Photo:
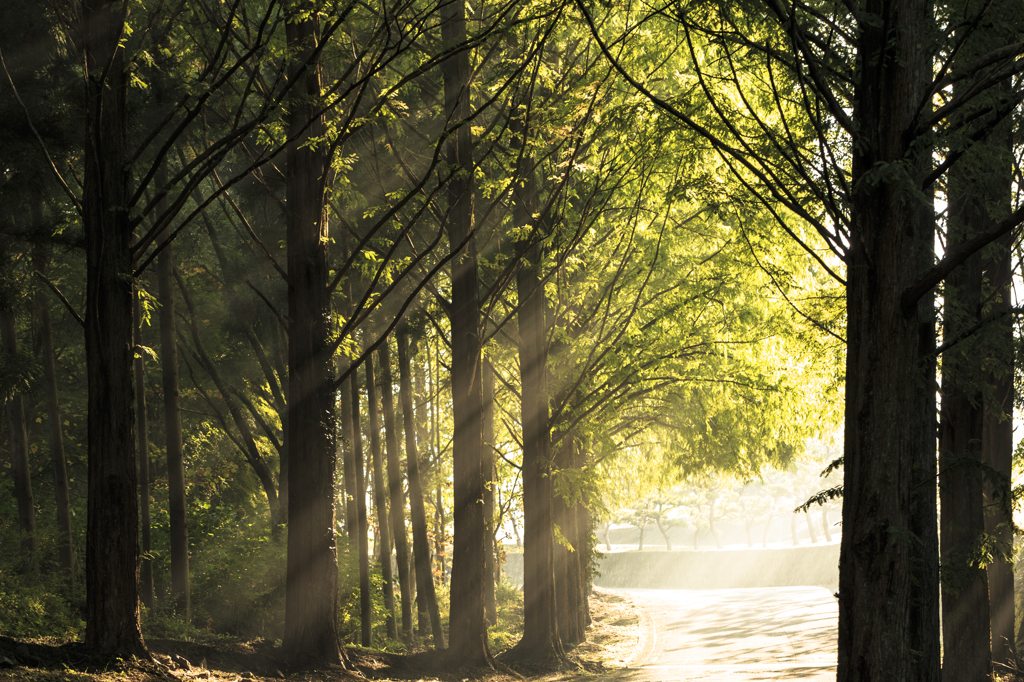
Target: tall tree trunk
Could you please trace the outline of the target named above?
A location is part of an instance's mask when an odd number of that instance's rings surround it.
[[[190,567],[187,516],[187,504],[181,415],[180,378],[178,362],[176,306],[174,295],[174,260],[172,244],[166,243],[158,258],[158,295],[160,300],[161,364],[164,410],[166,460],[167,464],[171,571],[171,600],[177,613],[188,620],[191,613]]]
[[[428,380],[430,385],[431,403],[430,415],[431,423],[430,432],[433,438],[434,468],[439,470],[441,461],[440,432],[439,426],[440,416],[439,400],[440,390],[437,365],[435,365],[436,353],[431,354],[429,343],[427,349],[427,361]],[[447,522],[444,505],[441,480],[438,476],[434,493],[434,499],[436,531],[434,535],[434,547],[439,565],[440,580],[443,585],[447,580],[449,567],[447,561],[446,549],[447,535]]]
[[[132,379],[132,269],[126,133],[126,68],[122,40],[127,5],[109,0],[84,0],[81,10],[83,33],[79,36],[85,72],[87,106],[83,201],[82,206],[86,247],[87,279],[85,331],[88,385],[88,502],[86,548],[86,645],[103,656],[148,656],[141,634],[139,618],[138,567],[139,554],[136,485],[134,390]]]
[[[485,474],[485,488],[483,502],[483,511],[486,525],[485,542],[485,566],[484,597],[485,612],[489,624],[493,625],[497,623],[497,611],[495,589],[495,524],[493,483],[495,430],[494,425],[494,369],[489,359],[483,358],[482,364],[483,424],[483,460],[482,467]]]
[[[409,554],[405,523],[405,498],[402,480],[398,439],[398,427],[395,415],[393,392],[393,379],[390,360],[390,344],[386,341],[378,348],[378,357],[381,369],[382,381],[382,389],[381,394],[384,420],[388,486],[390,499],[390,519],[397,559],[402,625],[402,640],[407,644],[411,643],[413,634],[411,589],[409,571]]]
[[[843,521],[840,568],[838,681],[886,679],[933,682],[939,678],[938,578],[935,479],[934,315],[932,294],[904,303],[901,297],[934,262],[934,222],[932,201],[919,195],[932,165],[930,147],[913,135],[932,80],[931,3],[920,0],[868,0],[860,26],[853,118],[857,136],[852,148],[851,244],[847,256],[847,365],[846,378]],[[897,175],[878,171],[896,164],[902,169]]]
[[[374,499],[378,528],[377,546],[383,579],[383,592],[386,614],[386,626],[387,636],[391,639],[397,639],[397,630],[394,609],[393,571],[392,564],[392,544],[387,504],[388,490],[387,482],[384,476],[380,438],[380,422],[376,391],[376,383],[372,357],[368,357],[365,364],[367,389],[371,456],[372,462]]]
[[[557,622],[562,643],[572,645],[586,641],[583,596],[585,592],[582,558],[588,544],[579,526],[579,509],[583,504],[581,491],[572,491],[572,498],[556,493],[554,497],[554,511],[556,525],[569,546],[556,542],[554,546],[555,590],[557,602]],[[578,471],[582,465],[582,455],[578,440],[572,433],[562,438],[556,457],[555,466],[558,471]],[[667,529],[662,527],[660,518],[656,518],[656,523],[666,542],[667,548],[671,551],[671,543],[667,534]]]
[[[343,442],[343,494],[345,518],[345,529],[349,544],[353,549],[358,530],[356,503],[357,486],[356,481],[353,441],[352,398],[351,388],[349,384],[352,379],[348,379],[339,386],[339,404],[341,428]]]
[[[69,486],[62,430],[62,424],[49,305],[46,292],[40,284],[36,289],[35,298],[39,330],[39,356],[42,367],[45,386],[49,432],[49,443],[54,482],[58,535],[58,553],[62,573],[70,593],[74,591],[74,559],[72,539]],[[47,256],[42,246],[36,245],[33,254],[33,265],[35,270],[45,276],[47,269]]]
[[[453,442],[454,538],[450,608],[450,660],[466,666],[493,666],[487,642],[487,629],[483,599],[485,575],[484,548],[486,529],[482,502],[484,491],[482,424],[480,313],[478,298],[477,256],[474,233],[473,144],[469,122],[471,69],[468,50],[459,50],[441,65],[445,94],[445,120],[458,127],[446,142],[445,156],[449,164],[459,170],[448,181],[447,195],[448,201],[447,233],[452,253],[452,296],[450,317],[452,334],[452,396],[454,429]],[[450,47],[467,39],[466,0],[455,0],[442,7],[442,42]]]
[[[413,536],[413,549],[418,601],[422,601],[429,618],[434,647],[439,650],[445,648],[444,633],[441,622],[434,586],[423,494],[419,470],[419,457],[417,443],[417,424],[415,419],[410,358],[411,349],[408,342],[407,327],[403,324],[398,327],[396,340],[399,360],[400,394],[403,410],[411,520]]]
[[[14,389],[7,401],[6,410],[8,419],[11,468],[18,513],[18,525],[20,533],[21,559],[19,565],[25,573],[37,572],[38,560],[35,515],[24,408],[22,393],[24,388],[20,386]],[[15,293],[12,288],[6,287],[0,294],[0,333],[5,364],[9,367],[21,367],[22,363],[18,357],[18,344],[14,306]],[[7,244],[0,244],[0,266],[7,270],[13,261],[9,253]]]
[[[332,314],[327,247],[330,240],[325,201],[330,159],[325,144],[315,140],[327,132],[321,109],[321,66],[315,52],[320,39],[319,16],[312,3],[300,2],[290,8],[297,13],[286,22],[287,43],[296,56],[289,66],[289,80],[295,84],[289,94],[289,144],[286,151],[288,286],[288,428],[287,511],[288,517],[287,578],[283,650],[292,657],[309,657],[334,663],[342,663],[337,624],[338,570],[335,525],[336,417],[334,407],[332,345]]]
[[[432,563],[424,495],[424,481],[429,479],[431,474],[429,433],[426,419],[425,379],[423,375],[423,363],[413,363],[409,356],[415,356],[417,344],[409,342],[407,325],[403,323],[398,330],[400,335],[404,335],[407,351],[400,350],[400,375],[402,382],[409,380],[411,388],[410,404],[418,407],[411,413],[414,419],[413,443],[417,446],[417,457],[415,461],[417,485],[420,491],[420,504],[423,509],[424,538],[428,541],[425,547],[427,566],[432,569]],[[416,604],[417,610],[417,634],[426,637],[428,630],[433,631],[433,624],[427,602],[427,595],[420,586],[420,560],[415,539],[415,514],[412,509],[413,503],[413,474],[409,470],[410,486],[410,519],[413,524],[414,542],[414,560],[417,584]],[[440,641],[434,640],[435,649],[444,649],[444,637],[442,629]],[[426,445],[426,455],[421,458],[418,453],[419,445]],[[404,413],[406,386],[401,386]],[[428,579],[431,589],[435,588],[432,571]],[[402,352],[406,353],[407,366],[402,367]],[[402,375],[403,371],[410,373],[408,379]],[[406,436],[408,453],[408,435],[407,431]],[[408,417],[405,422],[408,430]],[[435,591],[434,603],[437,604]]]
[[[358,549],[360,599],[361,643],[364,647],[370,646],[372,641],[372,596],[370,590],[369,550],[368,533],[368,519],[366,505],[366,488],[360,403],[360,394],[358,384],[358,368],[354,368],[349,380],[350,385],[353,434],[352,444],[355,481],[355,497]]]
[[[1008,366],[999,335],[1009,320],[996,320],[996,324],[967,339],[991,312],[1004,312],[1007,305],[992,298],[1000,295],[1004,277],[996,265],[1008,245],[1005,239],[986,250],[996,258],[994,272],[985,273],[985,253],[976,253],[947,277],[944,292],[944,342],[963,339],[943,353],[940,482],[942,576],[943,680],[989,680],[992,672],[992,652],[1000,644],[992,629],[988,570],[978,564],[976,548],[1003,514],[987,515],[984,464],[1009,465],[1013,442],[999,444],[1000,397],[996,395],[994,433],[987,432],[983,383],[999,376],[1005,369],[993,363],[983,367],[983,358],[996,356]],[[1013,151],[1008,122],[969,147],[948,174],[947,249],[952,249],[978,234],[992,229],[1010,213]],[[956,57],[955,65],[970,63],[992,48],[989,40],[1013,40],[1016,32],[995,29],[993,25],[1012,19],[1009,3],[968,2],[964,16],[981,18]],[[953,94],[963,96],[977,86],[970,79],[954,84]],[[972,117],[971,132],[990,123],[969,109],[961,115]],[[985,105],[1005,95],[1005,88],[995,87],[987,93]],[[984,451],[993,446],[1006,448],[1006,454]],[[985,282],[986,273],[998,278]]]
[[[523,636],[517,647],[518,654],[536,661],[559,660],[565,656],[559,635],[557,616],[558,595],[555,588],[554,538],[555,512],[549,403],[547,387],[547,353],[546,298],[540,276],[540,231],[534,229],[520,247],[520,265],[517,276],[519,346],[518,350],[521,380],[522,468],[524,520],[524,613]],[[535,224],[538,201],[535,176],[532,171],[526,173],[515,200],[514,221],[517,226],[524,227]]]
[[[943,355],[940,466],[942,584],[943,682],[991,679],[988,588],[986,571],[974,560],[974,551],[984,530],[983,480],[980,468],[983,419],[980,389],[976,388],[981,371],[980,357],[968,347],[961,346],[946,351]],[[976,254],[947,278],[944,293],[944,339],[954,339],[980,322],[981,316],[981,254]],[[954,248],[971,236],[977,208],[965,191],[964,163],[951,170],[947,247]]]
[[[822,518],[822,527],[826,542],[830,544],[833,540],[830,528],[830,521],[828,515],[828,508],[823,505],[821,510]]]
[[[987,378],[993,387],[993,399],[983,406],[982,458],[985,464],[993,469],[1000,477],[991,479],[985,489],[985,504],[987,511],[984,531],[994,537],[1002,550],[1012,557],[1013,538],[1012,523],[1012,509],[1009,505],[1013,450],[1013,329],[1010,311],[1012,304],[1012,267],[1011,256],[1012,236],[1008,236],[986,262],[985,278],[993,285],[996,298],[992,303],[990,315],[997,317],[990,332],[995,350],[996,366]],[[1013,657],[1015,610],[1013,563],[997,556],[988,567],[992,657],[995,664],[1010,665]]]
[[[142,558],[140,564],[140,595],[142,603],[148,608],[152,608],[155,601],[152,563],[151,559],[152,545],[150,510],[150,482],[148,424],[145,391],[144,359],[143,353],[137,348],[143,346],[142,331],[141,291],[137,291],[133,301],[134,317],[133,337],[136,348],[134,360],[134,368],[137,420],[138,497],[140,502],[141,544]]]

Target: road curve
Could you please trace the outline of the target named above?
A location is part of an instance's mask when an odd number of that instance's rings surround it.
[[[748,682],[760,680],[801,680],[807,682],[835,681],[837,654],[837,604],[832,594],[822,587],[783,587],[709,590],[666,590],[632,589],[614,590],[629,595],[641,610],[643,622],[641,639],[635,657],[628,667],[604,675],[599,679],[620,682]]]

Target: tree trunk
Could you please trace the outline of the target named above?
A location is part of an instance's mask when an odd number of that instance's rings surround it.
[[[289,94],[289,144],[286,151],[288,310],[288,441],[287,498],[288,529],[285,625],[282,646],[287,655],[342,663],[337,624],[338,571],[335,523],[336,420],[333,389],[332,318],[327,247],[330,240],[325,203],[329,158],[325,143],[314,141],[326,132],[319,102],[321,94],[321,66],[314,52],[320,37],[318,13],[311,11],[286,21],[287,44],[296,57],[289,67],[289,80],[295,84]],[[313,9],[304,3],[296,11]]]
[[[141,634],[139,617],[138,570],[139,551],[136,482],[134,391],[132,379],[132,268],[126,132],[127,71],[120,41],[123,35],[126,5],[108,0],[85,0],[81,7],[81,45],[86,84],[87,114],[82,212],[86,246],[87,280],[85,331],[88,386],[88,503],[86,545],[86,646],[102,656],[148,656]]]
[[[20,533],[21,559],[18,564],[25,573],[32,574],[37,573],[38,559],[34,502],[32,490],[26,426],[22,393],[23,387],[17,386],[7,401],[6,410],[8,418],[11,470],[18,513],[18,525]],[[0,331],[4,361],[8,367],[21,367],[22,363],[18,355],[18,344],[14,306],[14,290],[8,289],[0,292]],[[12,261],[5,244],[0,249],[0,264],[6,269]]]
[[[424,520],[424,536],[427,540],[426,552],[427,564],[431,569],[429,580],[431,588],[434,588],[432,560],[429,542],[429,526],[425,508],[428,493],[425,482],[431,479],[431,449],[428,423],[430,410],[427,406],[426,392],[429,390],[426,384],[423,363],[411,361],[408,356],[416,356],[417,344],[409,341],[407,325],[403,324],[398,331],[405,336],[408,366],[402,368],[400,359],[400,376],[403,371],[410,373],[411,392],[410,401],[418,408],[413,410],[414,424],[413,442],[417,445],[416,474],[420,491],[420,503],[423,508]],[[426,593],[419,586],[419,575],[417,551],[415,547],[415,525],[414,527],[414,565],[417,571],[417,593],[416,597],[417,619],[417,634],[426,638],[428,631],[433,632],[433,625],[428,606]],[[412,481],[410,476],[410,519],[412,522]],[[440,645],[435,640],[435,648],[444,649],[443,630]],[[419,446],[425,447],[423,457],[419,455]],[[427,361],[429,364],[429,346],[427,346]],[[434,603],[437,604],[435,591]],[[403,394],[403,406],[405,398]]]
[[[391,529],[395,547],[398,571],[402,625],[402,641],[411,645],[413,632],[411,588],[409,570],[409,554],[405,523],[405,498],[400,461],[398,438],[398,427],[395,415],[393,392],[393,379],[390,360],[390,344],[386,341],[378,348],[378,356],[382,377],[382,403],[384,420],[388,486],[390,497],[390,513]]]
[[[929,48],[932,4],[921,0],[871,0],[864,8],[866,20],[860,22],[853,120],[858,135],[852,147],[851,243],[847,256],[847,368],[846,375],[843,526],[840,567],[838,681],[871,680],[935,681],[939,678],[938,577],[935,484],[934,311],[931,293],[915,303],[900,301],[903,294],[933,264],[934,219],[931,198],[919,196],[932,165],[930,148],[912,135],[933,78]],[[902,169],[899,173],[878,173],[896,164]]]
[[[817,533],[815,529],[809,512],[805,511],[804,516],[807,526],[809,532],[810,538],[812,544],[816,544],[820,541]]]
[[[523,446],[522,465],[524,521],[524,614],[523,637],[516,649],[534,661],[564,658],[557,626],[554,560],[554,495],[547,381],[546,299],[539,274],[540,244],[528,244],[520,249],[520,267],[517,273],[519,352]],[[532,173],[526,176],[514,210],[516,225],[525,226],[532,224],[536,203],[536,186]],[[531,234],[527,239],[536,240],[537,234]]]
[[[410,506],[418,602],[423,602],[429,618],[434,648],[440,650],[445,648],[444,633],[441,622],[434,586],[423,494],[419,471],[419,459],[410,364],[410,351],[406,326],[402,323],[397,330],[397,346],[399,363],[400,393],[403,410]]]
[[[943,681],[991,679],[988,588],[986,571],[973,558],[974,550],[984,529],[983,480],[980,468],[982,429],[983,425],[980,390],[974,388],[981,373],[981,364],[977,354],[961,346],[947,351],[943,355],[940,467],[942,581]],[[945,325],[944,338],[955,338],[979,322],[981,315],[981,254],[976,254],[947,278],[944,291]],[[961,180],[962,164],[951,170],[950,189],[956,187],[960,192],[950,192],[948,245],[953,249],[970,236],[966,229],[971,223],[969,200],[954,180]]]
[[[368,518],[366,506],[366,488],[360,403],[360,394],[358,384],[358,368],[354,368],[349,380],[351,396],[353,435],[352,447],[356,486],[355,502],[357,526],[360,598],[361,644],[365,647],[370,646],[372,641],[372,596],[370,590],[369,552],[368,531]]]
[[[177,613],[187,619],[190,617],[190,578],[186,488],[181,418],[180,383],[177,348],[177,324],[173,285],[174,266],[172,245],[167,243],[158,257],[158,294],[160,299],[161,359],[165,430],[165,443],[168,475],[171,575],[171,598]],[[272,513],[277,503],[275,499],[271,506]]]
[[[454,539],[450,609],[450,660],[464,666],[493,666],[487,642],[487,629],[483,603],[485,522],[482,501],[484,490],[482,423],[480,315],[476,248],[474,238],[473,143],[469,124],[471,67],[468,50],[460,50],[442,63],[445,97],[445,119],[458,128],[446,143],[445,155],[449,165],[460,170],[448,180],[448,241],[453,254],[451,316],[453,441]],[[467,38],[465,0],[455,0],[442,7],[442,42],[454,46]]]
[[[555,589],[557,604],[556,616],[562,645],[576,645],[586,640],[583,597],[585,593],[584,582],[584,564],[582,560],[588,544],[579,525],[579,509],[582,505],[581,491],[574,491],[570,498],[556,493],[554,501],[555,521],[564,539],[569,543],[569,548],[559,542],[554,545]],[[582,455],[578,441],[573,433],[562,437],[555,463],[557,470],[578,471],[582,465]],[[665,530],[658,519],[659,529],[665,538],[667,546],[671,551],[671,545]]]
[[[828,509],[826,506],[822,506],[822,527],[826,542],[831,543],[833,539],[830,528],[830,521],[828,515]]]
[[[990,332],[995,347],[996,367],[990,374],[988,379],[993,387],[993,398],[983,406],[982,456],[985,464],[999,474],[999,478],[991,478],[985,489],[985,506],[989,511],[985,519],[985,532],[993,536],[1008,557],[1012,557],[1013,538],[1012,523],[1012,510],[1009,506],[1013,451],[1013,329],[1010,311],[1012,304],[1012,266],[1010,249],[1013,237],[1008,236],[986,263],[986,278],[994,287],[997,297],[992,304],[990,315],[999,317]],[[997,557],[988,567],[992,659],[995,664],[1010,665],[1013,659],[1015,611],[1013,561]]]
[[[69,487],[63,437],[49,304],[43,286],[38,285],[35,293],[39,330],[39,354],[45,384],[49,432],[49,445],[54,478],[59,559],[62,573],[69,592],[74,592],[74,560],[72,539]],[[33,256],[34,269],[45,276],[47,269],[47,257],[41,246],[35,246]]]
[[[142,603],[148,608],[152,608],[154,604],[153,568],[151,559],[152,547],[150,508],[150,486],[148,429],[144,376],[144,355],[138,347],[143,346],[142,333],[142,321],[141,292],[136,292],[133,304],[134,315],[133,338],[136,347],[134,363],[137,421],[138,496],[140,504],[141,538],[140,585],[140,595]]]
[[[386,629],[388,638],[397,640],[397,629],[394,611],[394,599],[392,557],[392,545],[387,505],[388,487],[384,477],[380,437],[380,420],[377,402],[375,374],[372,357],[368,357],[365,364],[366,370],[371,458],[372,460],[374,502],[378,527],[377,550],[383,578],[383,594],[386,612]]]
[[[791,530],[792,544],[795,546],[799,545],[796,526],[796,512],[793,512],[790,516],[791,526]]]
[[[493,482],[495,478],[493,472],[495,467],[494,458],[494,369],[489,359],[484,358],[482,362],[483,421],[483,460],[482,467],[486,476],[483,503],[483,510],[486,526],[484,555],[485,559],[484,602],[487,620],[490,625],[497,624],[497,613],[495,589],[495,542],[494,537],[495,523]]]
[[[753,547],[752,532],[752,528],[753,520],[750,518],[745,518],[745,525],[746,539],[748,548]]]
[[[356,504],[357,485],[356,481],[353,440],[352,399],[351,389],[349,384],[352,379],[348,379],[339,386],[339,403],[342,438],[344,442],[342,451],[343,465],[345,528],[346,535],[353,550],[358,531],[358,522]]]

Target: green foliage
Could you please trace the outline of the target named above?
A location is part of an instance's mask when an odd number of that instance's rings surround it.
[[[20,575],[15,573],[12,566],[5,562],[0,567],[0,633],[10,637],[21,638],[54,637],[75,639],[84,635],[85,624],[80,611],[66,596],[66,587],[56,575]]]
[[[283,536],[279,539],[272,538],[265,520],[220,526],[215,542],[208,542],[200,549],[194,550],[191,564],[193,621],[202,631],[219,632],[248,637],[281,638],[284,612],[286,543]]]
[[[488,641],[491,652],[496,654],[511,648],[518,642],[522,635],[523,623],[523,594],[520,588],[503,578],[495,587],[495,597],[497,609],[497,623],[491,625],[488,632]]]

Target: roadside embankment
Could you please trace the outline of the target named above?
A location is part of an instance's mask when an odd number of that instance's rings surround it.
[[[598,575],[594,581],[594,585],[605,588],[694,589],[714,589],[756,587],[823,586],[834,590],[838,584],[839,544],[833,543],[788,548],[660,551],[629,551],[604,554],[598,561]],[[523,554],[509,553],[504,567],[510,581],[521,584],[523,571]]]

